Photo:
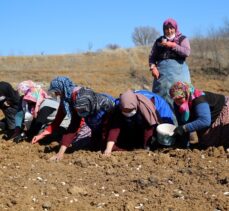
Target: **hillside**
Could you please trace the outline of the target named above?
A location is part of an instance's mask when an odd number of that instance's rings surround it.
[[[194,149],[184,150],[167,148],[150,151],[138,150],[130,152],[117,152],[108,157],[103,156],[100,152],[79,151],[74,152],[70,149],[61,162],[50,162],[49,158],[57,152],[59,144],[54,140],[50,145],[43,144],[32,145],[26,142],[16,144],[11,141],[5,141],[0,138],[0,210],[12,210],[16,211],[29,210],[77,211],[102,210],[106,211],[161,210],[169,211],[200,210],[224,211],[229,210],[229,150],[222,147],[216,148],[212,147],[205,150]],[[144,48],[126,49],[108,50],[96,53],[91,52],[82,54],[69,55],[18,57],[0,57],[0,74],[1,80],[10,82],[15,86],[21,81],[30,79],[40,83],[47,87],[52,79],[57,76],[62,75],[70,77],[75,83],[90,87],[99,92],[106,92],[115,96],[129,88],[146,88],[151,89],[151,75],[148,69],[148,55],[150,49]],[[202,59],[195,51],[188,61],[194,85],[201,89],[222,93],[229,95],[229,83],[228,68],[221,72],[215,69],[214,60],[210,58]]]
[[[108,50],[96,53],[89,53],[68,55],[46,56],[16,57],[0,57],[0,74],[1,80],[9,81],[11,83],[15,85],[21,81],[30,79],[35,81],[44,83],[46,87],[55,76],[63,75],[70,77],[75,83],[90,87],[100,92],[106,92],[115,96],[129,88],[133,88],[137,89],[145,87],[151,89],[151,82],[152,78],[150,73],[148,70],[148,57],[150,49],[141,47],[143,48],[126,49]],[[186,61],[189,65],[192,76],[193,84],[201,88],[219,91],[225,93],[229,92],[229,88],[228,69],[225,78],[225,73],[221,75],[217,72],[213,72],[214,61],[208,58],[202,59],[194,54]],[[207,85],[201,82],[206,81]]]

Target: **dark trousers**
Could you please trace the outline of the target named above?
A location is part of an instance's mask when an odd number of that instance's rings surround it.
[[[3,115],[4,113],[5,118],[0,121],[0,128],[3,130],[13,130],[15,127],[15,116],[17,112],[17,109],[16,108],[8,107],[3,109],[2,108]]]

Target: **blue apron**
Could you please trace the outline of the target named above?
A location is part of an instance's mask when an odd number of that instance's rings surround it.
[[[154,79],[152,91],[157,94],[164,98],[169,104],[173,109],[173,101],[170,97],[169,92],[170,87],[176,82],[179,81],[190,83],[191,83],[190,73],[187,64],[183,61],[179,61],[172,59],[167,59],[160,61],[157,66],[160,75],[158,79]]]

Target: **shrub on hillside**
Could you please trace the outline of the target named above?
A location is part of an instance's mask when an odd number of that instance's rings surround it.
[[[106,47],[106,48],[111,50],[115,50],[120,48],[120,46],[116,44],[108,44]]]

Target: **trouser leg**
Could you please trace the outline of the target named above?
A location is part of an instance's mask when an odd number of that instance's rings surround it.
[[[15,128],[15,116],[17,112],[17,109],[10,107],[9,107],[5,109],[4,108],[3,112],[5,116],[6,126],[7,124],[7,129],[11,130]]]

